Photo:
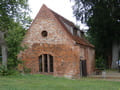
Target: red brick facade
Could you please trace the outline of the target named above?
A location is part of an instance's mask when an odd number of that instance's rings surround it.
[[[25,62],[24,64],[26,67],[31,69],[31,73],[41,73],[39,70],[40,65],[39,64],[39,57],[44,54],[47,54],[53,56],[53,68],[54,70],[52,74],[55,76],[59,76],[72,77],[80,77],[80,58],[82,55],[87,62],[87,73],[90,74],[93,72],[94,68],[94,57],[95,55],[93,46],[90,44],[85,40],[79,39],[79,44],[76,44],[77,40],[76,42],[77,39],[71,35],[70,35],[66,29],[56,17],[54,13],[44,5],[43,5],[38,14],[34,20],[30,28],[26,34],[24,40],[23,39],[22,45],[27,45],[25,46],[29,47],[19,54],[19,58],[20,58]],[[47,32],[47,36],[45,37],[40,34],[44,31],[46,31]],[[45,74],[50,74],[50,72],[46,72],[48,73],[42,73]],[[80,38],[79,36],[78,38]]]

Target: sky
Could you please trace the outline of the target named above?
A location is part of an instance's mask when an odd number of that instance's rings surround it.
[[[29,5],[31,10],[32,11],[30,15],[31,15],[32,19],[34,19],[40,9],[43,4],[44,4],[49,8],[56,12],[62,16],[76,24],[77,24],[76,20],[73,14],[72,5],[75,3],[71,2],[69,1],[71,0],[27,0],[29,1]],[[80,28],[82,29],[86,29],[87,27],[84,25],[80,24]]]

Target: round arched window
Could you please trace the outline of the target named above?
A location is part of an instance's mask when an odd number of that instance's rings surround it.
[[[41,35],[44,37],[47,37],[48,34],[47,31],[42,31]]]

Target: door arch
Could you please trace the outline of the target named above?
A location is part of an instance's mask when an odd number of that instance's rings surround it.
[[[49,54],[42,54],[41,56],[40,54],[39,61],[39,72],[44,73],[50,73],[54,72],[53,63],[53,56]]]

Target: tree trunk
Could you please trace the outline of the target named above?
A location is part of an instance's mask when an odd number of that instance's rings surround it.
[[[6,66],[4,67],[7,68],[7,46],[5,45],[3,45],[1,46],[2,50],[2,65]]]
[[[119,54],[118,43],[113,42],[115,43],[113,43],[112,52],[112,69],[117,69],[118,67],[119,66],[115,63],[117,62],[119,58]]]
[[[0,31],[0,44],[2,52],[2,65],[6,66],[4,67],[7,68],[7,47],[6,42],[4,36],[6,32],[4,32]]]

